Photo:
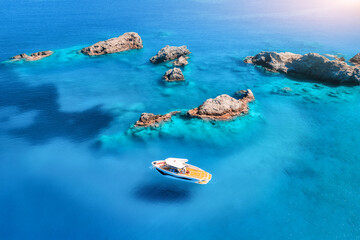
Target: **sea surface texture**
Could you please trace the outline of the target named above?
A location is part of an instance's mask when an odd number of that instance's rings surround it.
[[[326,85],[307,79],[293,79],[281,74],[269,73],[260,68],[243,63],[244,57],[264,51],[287,51],[302,54],[312,52],[344,56],[347,60],[360,52],[360,2],[355,0],[300,1],[290,0],[186,0],[180,1],[56,0],[2,0],[0,11],[0,239],[157,239],[196,239],[217,240],[222,239],[271,240],[275,239],[318,240],[360,239],[360,87]],[[250,114],[227,122],[212,122],[178,117],[156,129],[133,131],[128,129],[139,119],[142,112],[161,114],[176,110],[186,110],[196,107],[207,99],[223,94],[230,94],[243,89],[252,89],[256,99],[250,106]],[[189,158],[191,163],[211,173],[214,178],[206,185],[199,185],[164,177],[151,168],[151,162],[167,157]],[[150,63],[149,58],[166,45],[177,46],[186,45],[192,53],[183,71],[186,82],[166,84],[160,78],[171,65]],[[143,39],[144,49],[94,57],[84,56],[79,50],[96,42],[118,36],[126,32],[137,32]],[[22,53],[30,53],[52,49],[54,55],[35,62],[8,62],[9,57]],[[291,88],[292,92],[284,92],[281,88]]]

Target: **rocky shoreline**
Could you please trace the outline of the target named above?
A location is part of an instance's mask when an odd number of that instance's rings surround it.
[[[341,60],[331,60],[317,53],[312,53],[301,55],[288,52],[283,52],[279,53],[275,52],[260,52],[258,55],[248,57],[243,61],[246,63],[252,64],[263,67],[266,71],[282,73],[293,75],[300,75],[306,77],[325,83],[344,85],[360,85],[360,67],[349,65],[345,62]]]

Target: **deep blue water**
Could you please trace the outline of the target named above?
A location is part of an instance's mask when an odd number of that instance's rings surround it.
[[[242,59],[263,50],[341,54],[348,59],[360,51],[359,42],[360,4],[355,0],[304,1],[284,0],[172,1],[19,0],[2,2],[0,6],[2,21],[0,25],[0,211],[0,239],[268,239],[360,239],[360,119],[360,88],[328,86],[312,82],[308,79],[290,79],[282,75],[268,73],[242,63]],[[197,120],[187,121],[178,117],[157,131],[142,131],[133,135],[127,130],[143,112],[163,113],[196,107],[208,98],[251,88],[256,98],[248,115],[230,122],[214,124]],[[189,158],[192,163],[212,173],[213,179],[206,185],[196,185],[165,178],[150,168],[151,161],[170,156]],[[184,72],[187,83],[166,85],[160,79],[169,66],[152,64],[147,60],[166,44],[173,45],[187,45],[192,53]],[[144,49],[91,58],[76,53],[83,47],[108,38],[117,36],[128,31],[138,32],[144,41]],[[37,62],[7,63],[10,57],[23,52],[30,53],[41,50],[55,50],[53,55]],[[295,94],[289,96],[278,93],[282,87],[290,87]]]

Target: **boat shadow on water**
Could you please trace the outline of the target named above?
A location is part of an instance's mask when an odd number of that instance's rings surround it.
[[[101,104],[84,110],[78,111],[62,111],[59,101],[60,96],[57,87],[52,84],[44,84],[33,86],[19,80],[17,76],[4,66],[0,65],[0,109],[8,107],[15,107],[21,113],[33,111],[36,112],[32,122],[26,126],[10,129],[6,132],[12,136],[24,138],[32,144],[42,144],[47,142],[52,139],[60,137],[72,140],[77,142],[82,141],[96,137],[102,129],[107,128],[113,119],[113,115],[103,110]]]
[[[193,193],[192,189],[194,188],[189,183],[179,182],[169,183],[171,182],[153,182],[153,183],[142,185],[134,191],[135,197],[141,200],[149,202],[153,202],[176,203],[180,203],[188,201],[191,199]]]

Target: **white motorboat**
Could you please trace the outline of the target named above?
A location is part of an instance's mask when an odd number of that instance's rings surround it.
[[[207,184],[211,180],[212,176],[211,174],[193,165],[187,164],[188,159],[175,158],[168,158],[164,160],[153,161],[152,164],[155,169],[160,173],[167,176],[177,178],[183,180],[192,182],[200,184]]]

